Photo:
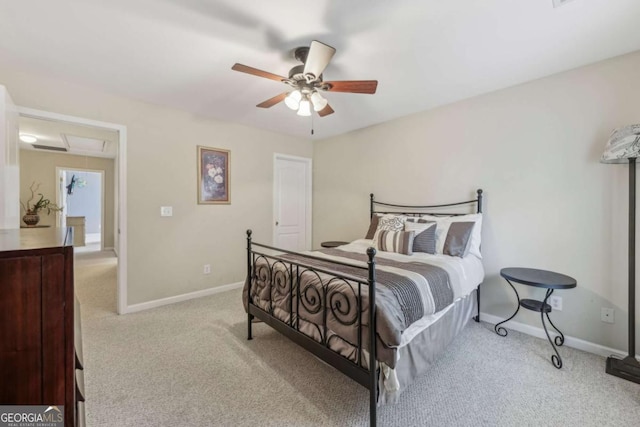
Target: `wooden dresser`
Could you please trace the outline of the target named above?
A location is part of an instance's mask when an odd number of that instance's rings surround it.
[[[36,229],[0,230],[0,377],[2,381],[0,388],[0,405],[64,405],[65,427],[84,425],[84,399],[83,368],[79,305],[74,293],[73,254],[73,229],[38,228]]]

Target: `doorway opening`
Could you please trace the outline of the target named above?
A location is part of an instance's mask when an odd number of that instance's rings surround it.
[[[56,174],[58,178],[57,197],[59,206],[64,206],[64,214],[59,216],[60,227],[74,226],[74,247],[76,252],[93,252],[105,250],[104,228],[105,190],[104,170],[97,170],[56,167]]]
[[[102,175],[101,185],[102,189],[102,201],[100,225],[100,248],[106,250],[112,249],[117,258],[115,297],[115,306],[118,314],[128,313],[127,294],[127,231],[126,202],[127,198],[126,149],[127,131],[126,126],[79,117],[66,115],[24,107],[17,107],[21,128],[31,121],[36,121],[46,129],[48,124],[55,128],[49,134],[57,140],[63,135],[63,142],[55,142],[44,137],[38,141],[50,147],[24,147],[28,150],[36,149],[47,150],[54,155],[67,151],[64,156],[69,160],[59,166],[70,170],[92,172],[109,169],[101,164],[94,164],[107,158],[111,161],[111,172]],[[53,169],[50,174],[34,177],[39,182],[46,182],[49,175],[53,180],[51,192],[59,193],[59,177]],[[66,211],[64,218],[56,217],[55,224],[59,226],[67,222]],[[39,173],[44,173],[41,167],[31,169]],[[112,144],[103,144],[106,140],[112,140]],[[114,150],[107,153],[107,146]],[[104,136],[105,132],[113,136]],[[105,151],[101,156],[99,151]]]

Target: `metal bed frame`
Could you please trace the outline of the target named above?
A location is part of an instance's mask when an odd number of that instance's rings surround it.
[[[293,254],[311,260],[327,261],[326,259],[252,242],[252,231],[247,229],[247,280],[249,285],[247,300],[247,339],[252,340],[252,321],[256,318],[267,324],[322,360],[370,390],[370,426],[376,427],[376,408],[378,396],[378,371],[376,367],[376,304],[375,299],[376,263],[375,259],[376,251],[373,247],[367,249],[367,267],[335,261],[329,263],[360,269],[367,271],[367,280],[327,269],[315,267],[300,261],[288,259],[280,254]],[[468,201],[436,205],[403,205],[379,202],[370,193],[370,217],[377,213],[416,216],[428,213],[432,215],[446,216],[465,215],[462,213],[424,212],[428,210],[476,204],[476,213],[482,213],[482,190],[478,188],[476,198]],[[329,313],[339,323],[346,326],[357,325],[357,343],[347,342],[356,347],[356,361],[350,360],[331,349],[329,345],[332,339],[344,339],[336,335],[328,335],[327,318]],[[300,310],[300,305],[310,314],[322,314],[323,327],[314,324],[321,339],[317,341],[300,330]],[[253,303],[251,291],[254,285],[255,279],[260,279],[271,295],[267,312]],[[274,315],[273,297],[275,293],[288,298],[288,321],[284,321]],[[337,284],[349,284],[356,304],[355,316],[347,317],[351,310],[350,300],[335,290]],[[368,317],[369,333],[367,338],[362,335],[364,304],[362,297],[363,286],[368,290]],[[322,285],[322,290],[309,283],[301,289],[301,275],[314,275]],[[480,290],[477,286],[477,314],[473,319],[479,323]],[[363,362],[363,353],[366,349],[369,353],[368,364]],[[270,254],[254,247],[277,251],[278,255]],[[323,281],[319,274],[331,276]],[[384,207],[384,210],[376,210],[377,206]],[[260,261],[262,268],[257,268]]]

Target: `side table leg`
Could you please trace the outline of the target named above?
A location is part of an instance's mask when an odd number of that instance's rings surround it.
[[[562,346],[564,342],[565,338],[563,334],[555,325],[551,320],[549,316],[549,313],[547,311],[546,316],[548,321],[554,329],[559,335],[554,338],[554,341],[557,346]],[[549,297],[553,294],[554,290],[550,289],[551,290],[547,290],[547,294],[543,303],[546,304],[547,301]]]
[[[561,357],[549,334],[544,318],[546,313],[547,318],[556,331],[560,332],[553,324],[550,320],[548,314],[543,311],[540,312],[541,316],[541,320],[544,330],[549,342],[553,349],[556,354],[551,356],[552,364],[559,370],[563,365]],[[547,289],[547,293],[543,302],[543,308],[547,304],[547,300],[553,292],[553,289]],[[561,333],[562,339],[561,337],[562,344],[564,341],[564,337]],[[555,338],[561,338],[556,336]]]
[[[557,349],[554,344],[550,337],[545,323],[544,318],[545,317],[543,312],[541,312],[541,318],[542,322],[547,338],[556,354],[551,356],[551,359],[554,366],[559,370],[562,366],[562,360]]]
[[[557,346],[562,346],[564,342],[565,339],[563,334],[553,323],[549,317],[549,313],[546,313],[547,320],[548,320],[550,324],[555,330],[559,335],[554,338],[554,341]]]
[[[509,284],[515,293],[517,298],[517,307],[514,313],[507,319],[501,322],[497,323],[494,327],[494,331],[499,335],[503,337],[506,337],[508,333],[506,329],[500,326],[515,317],[519,310],[520,306],[520,302],[519,295],[516,290],[512,283],[507,279],[505,279]]]

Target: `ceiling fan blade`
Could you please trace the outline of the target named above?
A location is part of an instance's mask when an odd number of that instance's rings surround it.
[[[335,53],[335,48],[314,40],[311,43],[310,48],[305,63],[303,73],[312,75],[317,79],[322,73]]]
[[[257,104],[257,107],[264,108],[269,108],[283,101],[286,97],[288,93],[284,92],[269,99],[259,104]]]
[[[273,80],[280,82],[287,80],[286,77],[281,76],[261,70],[241,64],[237,63],[232,67],[232,71],[233,70],[253,75]]]
[[[334,111],[330,105],[328,103],[323,109],[318,112],[319,116],[322,117],[326,116],[330,114],[334,113]]]
[[[333,92],[346,92],[353,93],[374,94],[376,91],[378,82],[375,80],[361,80],[357,81],[326,81],[322,84],[327,87],[325,90]]]

